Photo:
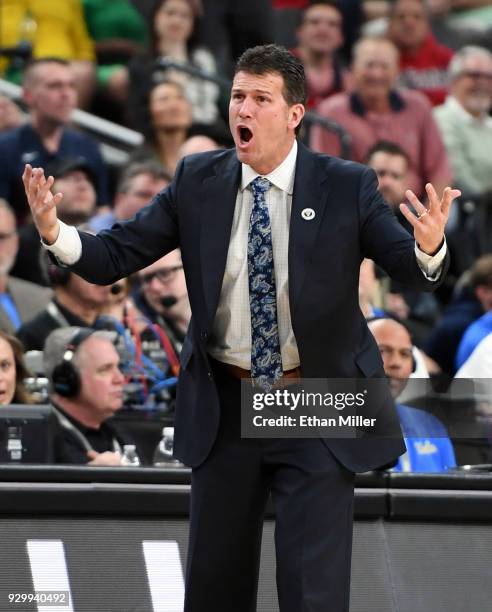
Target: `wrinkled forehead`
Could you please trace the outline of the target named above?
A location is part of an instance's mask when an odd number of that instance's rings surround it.
[[[356,47],[354,58],[354,67],[365,67],[375,63],[389,67],[394,68],[398,67],[398,62],[399,56],[398,51],[394,45],[389,41],[380,40],[376,41],[367,40]]]
[[[260,74],[252,72],[248,72],[241,70],[234,75],[232,86],[232,91],[240,90],[243,91],[255,91],[255,90],[273,93],[275,92],[282,91],[284,87],[284,81],[283,77],[279,72],[271,71]]]

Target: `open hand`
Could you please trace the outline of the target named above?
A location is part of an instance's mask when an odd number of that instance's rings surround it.
[[[43,240],[48,244],[52,244],[56,241],[59,231],[59,225],[56,211],[56,207],[62,199],[63,195],[59,193],[52,195],[51,188],[54,182],[54,178],[50,176],[46,179],[42,168],[33,168],[27,163],[22,178],[27,198],[31,211],[34,222]]]
[[[424,206],[417,197],[411,190],[407,190],[405,194],[409,201],[415,209],[416,214],[412,212],[406,204],[400,204],[400,210],[405,217],[414,229],[414,237],[420,249],[424,252],[430,255],[434,255],[439,249],[444,239],[444,229],[448,219],[451,204],[453,200],[462,194],[459,190],[446,187],[441,198],[437,194],[432,184],[427,183],[425,187],[429,201],[429,207]]]

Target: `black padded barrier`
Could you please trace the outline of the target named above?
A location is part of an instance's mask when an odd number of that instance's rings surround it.
[[[63,466],[43,467],[0,466],[0,536],[3,551],[0,563],[0,612],[37,610],[36,606],[8,606],[8,593],[33,589],[34,576],[38,570],[31,546],[54,547],[61,555],[56,562],[50,549],[44,552],[46,563],[56,566],[56,576],[64,575],[70,589],[74,612],[180,612],[188,533],[189,471],[145,468],[95,468]],[[487,474],[463,474],[458,472],[441,475],[374,473],[357,476],[352,573],[351,612],[490,612],[492,599],[492,478]],[[269,506],[264,527],[257,612],[279,612],[276,600],[273,508]],[[156,560],[145,556],[145,546],[163,546],[164,553]],[[155,601],[156,580],[161,589]]]

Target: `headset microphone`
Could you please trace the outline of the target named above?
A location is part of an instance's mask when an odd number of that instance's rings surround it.
[[[160,301],[161,305],[165,308],[169,308],[175,305],[178,301],[178,300],[175,296],[169,295],[169,296],[162,297]]]

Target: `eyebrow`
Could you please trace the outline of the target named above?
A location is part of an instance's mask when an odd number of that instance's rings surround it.
[[[256,89],[253,90],[253,93],[258,93],[270,95],[273,93],[270,90]],[[237,87],[233,87],[231,91],[234,93],[244,92],[243,91],[245,90],[243,88]]]

